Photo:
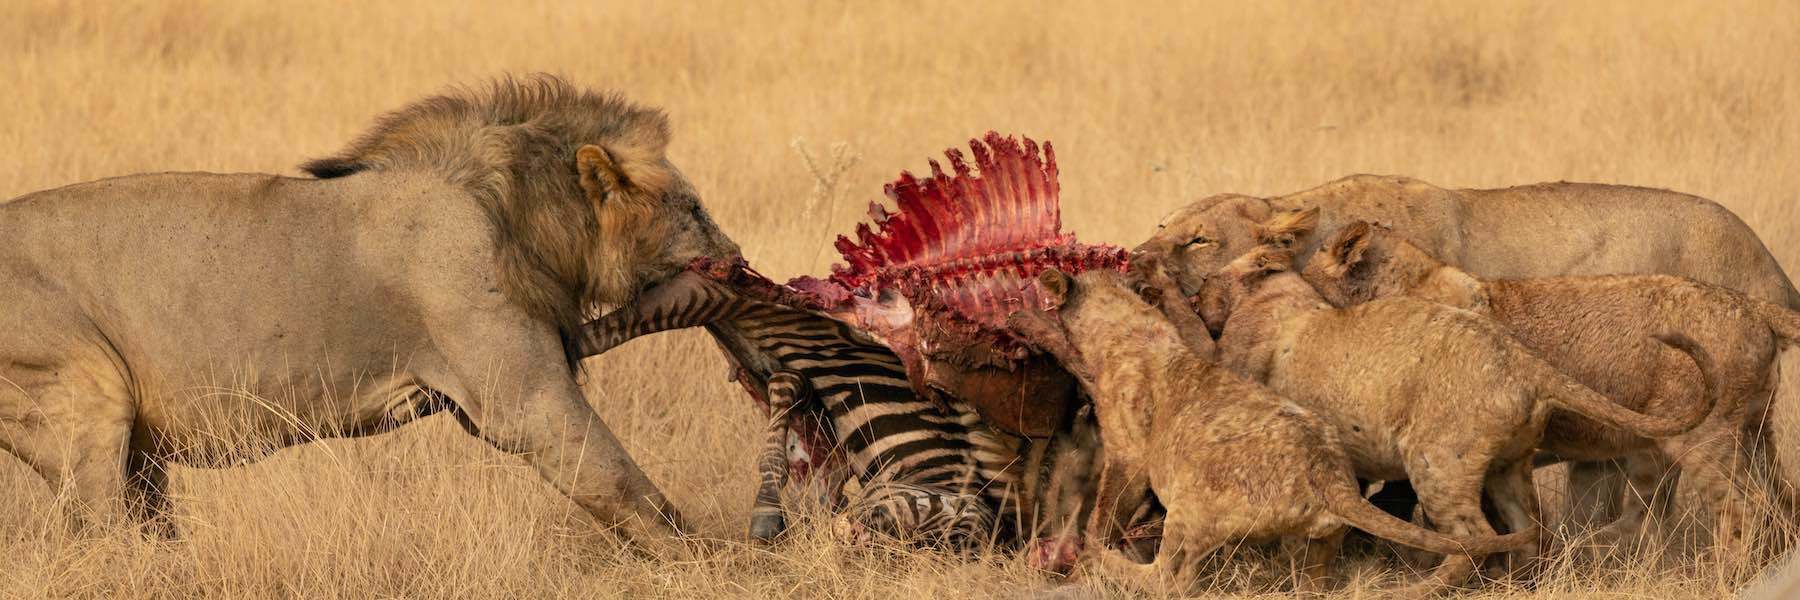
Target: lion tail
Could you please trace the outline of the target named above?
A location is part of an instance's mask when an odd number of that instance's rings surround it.
[[[1778,358],[1774,363],[1775,372],[1771,378],[1770,405],[1761,415],[1753,457],[1758,462],[1764,482],[1776,503],[1781,517],[1793,524],[1800,525],[1800,491],[1787,476],[1773,437],[1776,433],[1773,423],[1773,399],[1783,378],[1780,372],[1781,362]],[[1800,313],[1778,304],[1751,298],[1750,302],[1753,310],[1785,346],[1800,345]]]
[[[1659,438],[1672,436],[1691,430],[1705,419],[1711,412],[1718,399],[1719,383],[1711,354],[1682,333],[1662,333],[1652,337],[1689,355],[1701,371],[1706,388],[1704,401],[1696,404],[1690,410],[1676,418],[1646,414],[1629,409],[1573,379],[1547,363],[1538,360],[1541,369],[1547,372],[1551,381],[1548,395],[1556,405],[1607,425],[1644,437]]]
[[[1477,556],[1514,550],[1535,542],[1537,537],[1535,529],[1507,534],[1464,537],[1453,536],[1419,526],[1391,515],[1372,504],[1358,492],[1353,479],[1347,473],[1332,477],[1321,473],[1328,481],[1318,481],[1324,494],[1328,510],[1354,527],[1386,540],[1431,552],[1449,555],[1470,555]]]
[[[1751,303],[1753,312],[1769,327],[1771,331],[1787,345],[1793,345],[1800,344],[1800,313],[1794,310],[1775,303],[1753,298],[1746,298]]]

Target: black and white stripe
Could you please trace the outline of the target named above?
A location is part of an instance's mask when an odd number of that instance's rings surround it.
[[[576,341],[581,356],[596,354],[637,336],[677,328],[705,325],[747,378],[746,387],[767,391],[773,413],[779,396],[798,410],[821,414],[850,470],[845,493],[858,520],[876,530],[911,537],[919,532],[889,529],[893,526],[934,526],[975,522],[991,528],[996,507],[1010,506],[1017,446],[990,431],[971,408],[952,399],[947,410],[914,394],[899,358],[889,349],[847,324],[787,305],[748,298],[702,275],[687,273],[646,293],[639,301],[590,324]],[[781,473],[761,472],[752,534],[762,540],[779,532],[778,495],[769,493],[769,483],[785,478],[785,461],[768,460],[775,450],[765,447],[759,470],[781,468]],[[986,514],[959,512],[940,515],[917,514],[919,509],[969,511],[980,505]],[[782,425],[771,421],[769,445]],[[938,494],[936,501],[918,501],[925,493]],[[892,510],[906,510],[909,514],[887,514]]]
[[[865,541],[872,533],[910,544],[955,549],[970,549],[992,540],[995,534],[996,516],[986,497],[971,493],[945,493],[939,488],[913,485],[899,482],[876,482],[865,488],[863,496],[848,506],[842,515],[846,529],[839,534],[853,541]]]
[[[757,541],[771,541],[785,529],[785,516],[781,502],[781,493],[788,479],[789,418],[796,403],[807,396],[808,387],[805,379],[798,373],[784,370],[773,373],[768,379],[766,395],[769,411],[769,419],[764,444],[757,463],[759,481],[751,516],[750,538]]]

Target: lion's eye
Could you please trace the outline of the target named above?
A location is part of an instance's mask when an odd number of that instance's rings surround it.
[[[1214,243],[1211,239],[1203,235],[1192,238],[1186,245],[1194,246],[1197,245],[1208,245]]]

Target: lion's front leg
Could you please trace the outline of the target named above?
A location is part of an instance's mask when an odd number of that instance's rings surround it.
[[[442,375],[425,374],[429,386],[445,393],[455,403],[475,434],[500,450],[519,455],[538,470],[542,476],[602,523],[677,535],[683,531],[681,519],[660,490],[648,478],[593,409],[584,400],[563,355],[560,339],[548,325],[536,321],[509,305],[489,305],[434,319],[427,324],[450,372]]]
[[[1097,549],[1108,549],[1124,538],[1138,507],[1147,501],[1151,493],[1148,478],[1136,464],[1108,454],[1103,448],[1100,470],[1095,490],[1094,504],[1089,516],[1086,534],[1088,546]]]

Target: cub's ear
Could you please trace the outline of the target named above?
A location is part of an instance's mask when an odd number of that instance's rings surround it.
[[[619,207],[610,205],[615,202],[638,208],[647,208],[660,200],[673,178],[673,174],[663,161],[660,150],[623,146],[605,147],[588,143],[577,150],[575,160],[580,186],[596,211]]]
[[[1131,256],[1128,265],[1128,271],[1125,278],[1129,288],[1145,302],[1152,305],[1160,305],[1163,294],[1164,286],[1172,282],[1166,273],[1162,271],[1162,265],[1160,259],[1153,255],[1141,252],[1134,252]]]
[[[1073,280],[1069,275],[1055,268],[1051,268],[1042,272],[1035,278],[1039,289],[1040,304],[1039,308],[1046,311],[1055,311],[1066,305],[1073,291]]]
[[[1369,222],[1359,220],[1348,224],[1338,231],[1325,245],[1325,250],[1339,268],[1346,271],[1364,261],[1374,233],[1374,229]]]
[[[1173,280],[1165,268],[1163,258],[1157,254],[1140,250],[1132,252],[1129,258],[1127,270],[1127,276],[1135,286],[1164,287],[1173,286]]]
[[[1317,227],[1320,209],[1316,206],[1300,210],[1291,210],[1279,212],[1252,228],[1259,243],[1271,244],[1280,247],[1291,247],[1299,239],[1312,233]]]
[[[1268,249],[1260,252],[1253,264],[1253,271],[1260,275],[1265,275],[1290,270],[1293,264],[1294,254],[1292,249]]]
[[[1145,250],[1135,250],[1128,256],[1128,272],[1135,276],[1154,278],[1162,269],[1162,259],[1158,254]]]

